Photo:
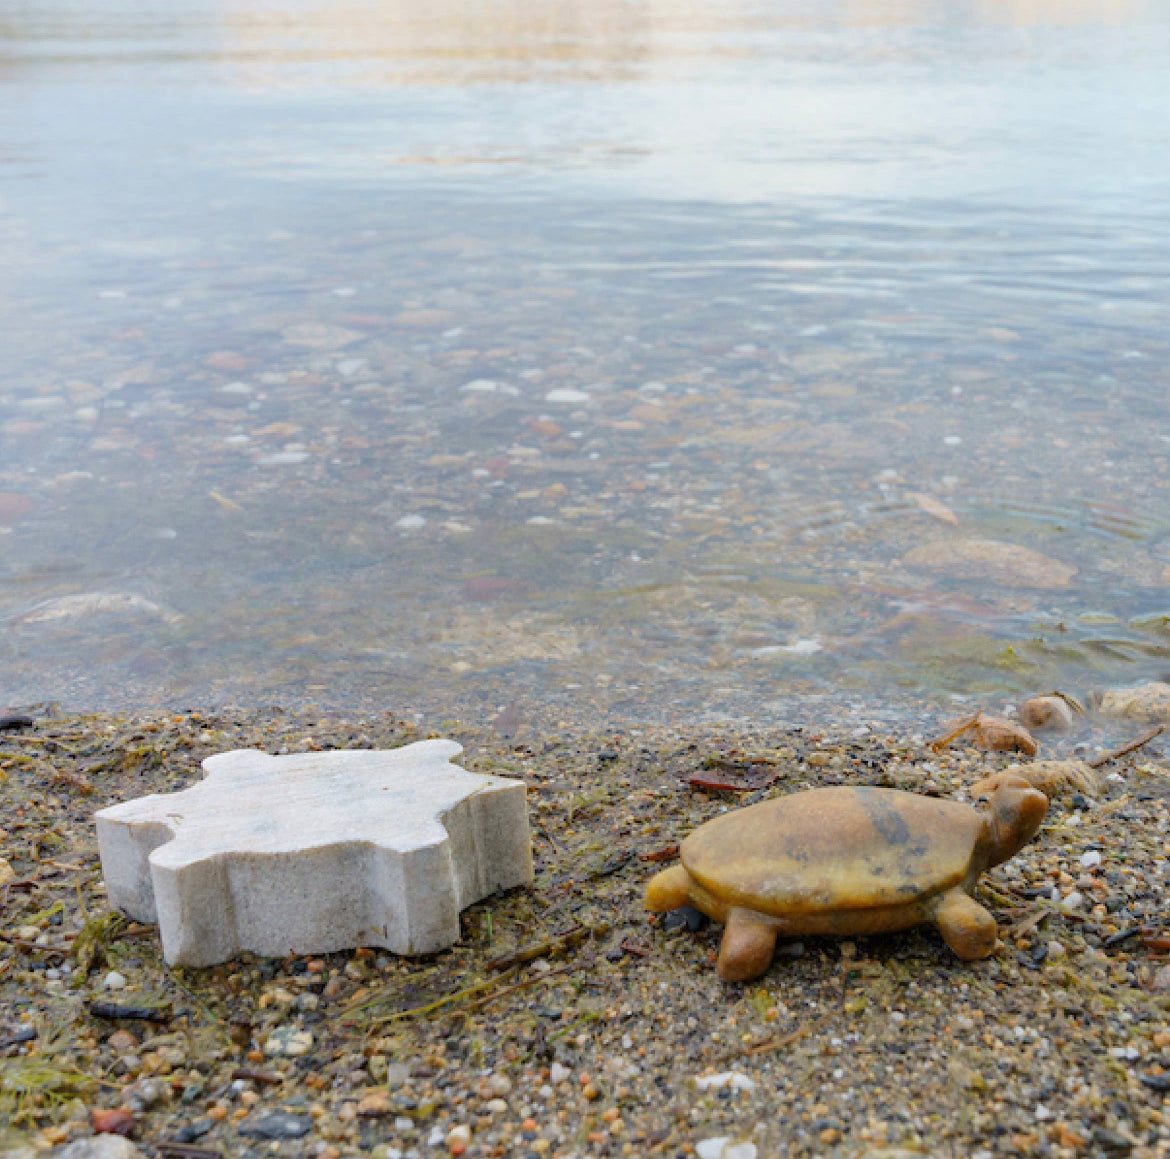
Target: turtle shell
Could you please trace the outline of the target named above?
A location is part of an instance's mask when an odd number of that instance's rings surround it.
[[[964,883],[985,820],[974,808],[958,802],[876,787],[834,787],[788,795],[722,815],[698,827],[680,846],[681,861],[693,880],[725,903],[776,916],[821,913],[835,910],[899,906]]]

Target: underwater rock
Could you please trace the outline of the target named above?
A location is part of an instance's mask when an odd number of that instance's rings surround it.
[[[1170,683],[1153,681],[1132,688],[1109,690],[1103,694],[1099,708],[1102,714],[1111,717],[1129,719],[1150,723],[1170,723]]]
[[[1023,546],[994,540],[969,539],[965,540],[941,540],[915,547],[903,557],[906,564],[964,579],[983,579],[1007,586],[1046,589],[1067,588],[1078,569]]]

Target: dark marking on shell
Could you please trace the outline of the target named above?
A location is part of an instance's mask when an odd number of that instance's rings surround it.
[[[904,845],[909,842],[911,834],[905,819],[884,795],[871,792],[864,788],[857,788],[855,792],[864,811],[884,840],[891,845]]]

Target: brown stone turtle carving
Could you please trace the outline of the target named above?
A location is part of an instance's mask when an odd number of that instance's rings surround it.
[[[969,894],[984,870],[1011,857],[1036,834],[1047,811],[1048,797],[1032,785],[1023,771],[1014,769],[987,783],[987,807],[981,810],[964,803],[878,787],[831,787],[787,795],[725,814],[698,827],[680,845],[681,864],[658,873],[646,886],[645,909],[660,913],[689,904],[725,926],[717,972],[728,981],[747,981],[767,971],[778,935],[870,935],[932,922],[958,957],[972,961],[990,955],[998,942],[994,917]]]

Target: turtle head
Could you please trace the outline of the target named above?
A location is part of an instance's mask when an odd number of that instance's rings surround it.
[[[975,787],[990,806],[985,821],[985,845],[989,865],[999,864],[1012,856],[1030,840],[1040,828],[1048,808],[1048,797],[1025,778],[1009,770],[984,779]]]

